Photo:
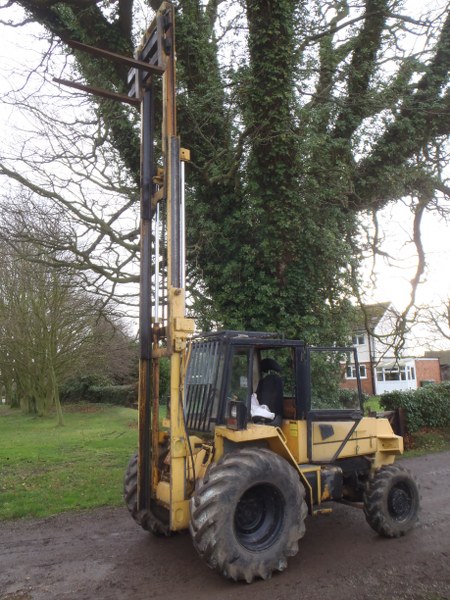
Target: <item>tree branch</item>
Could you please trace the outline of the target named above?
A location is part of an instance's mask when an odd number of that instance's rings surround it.
[[[395,120],[377,142],[370,155],[358,165],[355,182],[355,192],[352,196],[352,200],[358,207],[369,206],[380,208],[388,201],[405,193],[406,189],[401,190],[391,184],[393,180],[391,174],[394,169],[403,168],[406,179],[406,187],[413,185],[417,175],[413,169],[405,167],[406,162],[415,156],[432,140],[439,136],[450,132],[449,94],[441,96],[442,89],[448,82],[448,71],[450,63],[450,12],[442,29],[435,54],[416,88],[415,93],[404,96],[402,106]]]
[[[381,46],[383,32],[389,13],[387,0],[366,0],[365,5],[366,9],[364,23],[354,42],[354,47],[350,64],[347,88],[347,96],[344,102],[344,107],[340,112],[335,125],[333,135],[335,139],[349,140],[367,114],[367,101],[369,85],[376,68],[376,58]]]

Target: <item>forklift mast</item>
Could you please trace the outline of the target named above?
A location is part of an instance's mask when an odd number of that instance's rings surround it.
[[[184,195],[184,162],[189,160],[189,151],[180,147],[180,141],[177,135],[176,100],[175,12],[173,4],[165,0],[161,5],[145,34],[133,58],[71,40],[67,42],[70,47],[108,61],[118,62],[131,68],[128,75],[129,91],[127,95],[55,77],[54,82],[107,99],[139,107],[141,112],[140,240],[139,361],[139,379],[138,398],[139,424],[137,490],[137,512],[149,513],[159,479],[158,465],[161,437],[167,439],[167,433],[161,434],[159,424],[159,362],[162,357],[170,358],[170,410],[169,419],[170,469],[170,489],[166,496],[170,508],[169,529],[174,530],[186,526],[189,510],[186,488],[186,448],[187,444],[182,405],[186,347],[186,340],[194,331],[194,321],[185,317],[185,218]],[[155,103],[162,102],[161,166],[157,166],[155,126]]]
[[[159,414],[159,361],[162,356],[170,358],[170,480],[170,527],[176,528],[175,522],[181,503],[185,509],[186,448],[182,408],[186,339],[194,331],[194,321],[185,317],[185,284],[184,161],[189,159],[189,152],[181,148],[177,134],[176,111],[176,90],[174,6],[164,1],[147,31],[135,56],[137,60],[159,70],[162,75],[162,133],[161,144],[163,167],[157,169],[155,153],[155,102],[159,81],[154,72],[136,66],[129,73],[130,95],[140,99],[141,113],[141,218],[140,303],[139,336],[140,340],[138,404],[139,412],[138,475],[138,510],[148,511],[158,483],[158,461],[160,449]],[[166,240],[166,256],[162,255],[159,248],[161,234]]]

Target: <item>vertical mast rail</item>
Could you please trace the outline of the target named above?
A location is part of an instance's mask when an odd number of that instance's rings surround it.
[[[159,324],[160,320],[160,294],[162,293],[161,289],[160,266],[160,229],[161,225],[160,214],[160,205],[158,204],[156,208],[156,213],[154,223],[155,224],[154,229],[155,257],[155,270],[154,268],[155,276],[154,280],[155,282],[155,288],[154,295],[155,293],[154,314],[154,322]]]
[[[185,161],[181,159],[180,166],[180,230],[179,234],[180,238],[180,287],[185,289],[186,283],[186,228],[185,197]]]
[[[152,350],[152,253],[152,204],[154,165],[154,102],[153,85],[148,85],[142,90],[141,107],[141,231],[140,254],[140,308],[139,331],[140,348],[139,367],[139,386],[138,399],[139,421],[138,478],[138,509],[148,510],[150,506],[151,490],[151,435],[152,417],[151,413],[153,381]],[[141,73],[137,72],[137,77],[142,77]]]

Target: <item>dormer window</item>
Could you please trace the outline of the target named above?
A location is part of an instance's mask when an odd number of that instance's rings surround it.
[[[352,340],[352,342],[353,346],[357,346],[364,345],[365,341],[365,337],[364,333],[361,333],[353,335]]]

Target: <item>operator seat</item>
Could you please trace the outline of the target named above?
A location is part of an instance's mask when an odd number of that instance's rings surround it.
[[[276,426],[281,425],[283,410],[283,383],[280,376],[281,368],[277,362],[271,358],[266,358],[261,361],[260,367],[262,372],[267,374],[259,381],[256,392],[257,398],[260,405],[267,405],[270,411],[276,414],[273,421],[269,423]]]

